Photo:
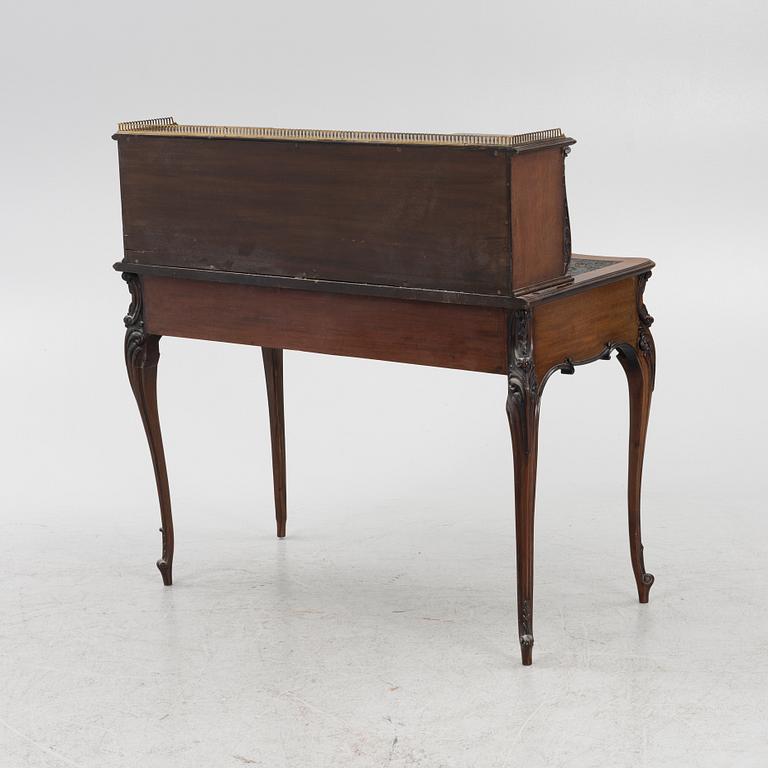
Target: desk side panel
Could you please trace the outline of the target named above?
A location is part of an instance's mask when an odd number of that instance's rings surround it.
[[[634,344],[637,338],[638,326],[636,296],[636,277],[629,277],[622,280],[586,290],[561,299],[535,306],[533,314],[534,348],[534,358],[537,376],[541,380],[549,370],[570,358],[575,364],[598,356],[607,344],[624,343]]]
[[[154,334],[228,342],[495,373],[504,373],[506,369],[506,310],[502,309],[310,292],[169,278],[143,276],[143,304],[147,332]]]
[[[510,260],[508,196],[506,186],[507,155],[494,150],[429,147],[122,136],[118,138],[123,216],[125,259],[129,263],[225,270],[239,272],[507,295]]]
[[[570,246],[565,241],[566,207],[564,171],[564,156],[562,148],[556,147],[510,157],[512,264],[512,287],[515,291],[563,276],[567,269],[570,253],[566,253]]]

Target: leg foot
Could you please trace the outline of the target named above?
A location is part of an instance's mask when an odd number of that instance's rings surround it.
[[[532,631],[530,611],[530,603],[527,599],[523,599],[522,603],[522,607],[519,612],[520,643],[522,659],[522,664],[529,667],[532,663],[532,653],[534,642]]]
[[[642,574],[640,582],[638,584],[638,588],[639,602],[643,604],[648,603],[649,599],[649,591],[654,582],[655,577],[651,574],[646,572]]]
[[[172,563],[161,559],[156,562],[158,568],[160,572],[165,586],[172,586]]]
[[[287,512],[286,489],[285,431],[284,412],[283,377],[283,349],[262,348],[266,381],[270,426],[275,507],[277,536],[281,538],[285,537]]]

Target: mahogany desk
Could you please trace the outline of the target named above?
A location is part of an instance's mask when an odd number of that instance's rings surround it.
[[[629,482],[628,494],[630,551],[640,602],[646,602],[654,578],[644,570],[640,529],[640,488],[645,437],[655,369],[655,351],[642,293],[654,263],[647,260],[572,257],[564,162],[575,142],[558,128],[513,135],[400,133],[187,125],[163,118],[119,124],[117,133],[125,258],[115,266],[127,281],[133,298],[126,318],[125,354],[129,377],[141,413],[154,464],[162,521],[162,556],[158,563],[165,585],[172,582],[173,532],[170,497],[156,402],[156,377],[161,335],[261,345],[267,382],[278,537],[286,535],[285,451],[282,349],[362,357],[501,374],[507,377],[507,409],[514,453],[519,636],[524,664],[531,664],[533,640],[533,532],[539,405],[546,382],[553,372],[574,373],[574,366],[616,354],[628,377],[630,401]]]
[[[645,439],[655,372],[655,347],[650,331],[652,320],[643,301],[643,291],[654,264],[648,260],[573,256],[568,270],[573,282],[521,295],[511,301],[485,297],[483,304],[455,303],[456,296],[430,295],[430,300],[394,298],[383,295],[364,295],[357,289],[305,280],[300,289],[287,279],[207,272],[200,270],[118,263],[131,292],[131,304],[126,318],[125,355],[128,373],[146,431],[156,477],[162,524],[162,556],[157,564],[165,584],[171,585],[174,542],[170,495],[158,415],[156,381],[160,338],[164,335],[262,346],[270,416],[277,536],[286,536],[285,444],[282,364],[283,348],[496,373],[507,377],[506,409],[512,436],[515,484],[518,626],[523,665],[531,665],[533,640],[533,547],[539,404],[547,379],[556,371],[572,375],[575,366],[610,357],[614,351],[628,378],[630,411],[628,505],[630,556],[640,602],[646,604],[653,577],[644,567],[640,522],[641,479]]]

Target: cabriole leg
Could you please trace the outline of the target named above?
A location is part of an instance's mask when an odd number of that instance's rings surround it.
[[[131,305],[125,319],[126,331],[124,344],[126,365],[130,382],[140,413],[149,445],[156,481],[161,515],[162,553],[161,559],[156,563],[166,586],[172,585],[172,566],[174,547],[174,536],[169,487],[158,413],[156,388],[157,368],[159,357],[159,336],[146,334],[144,328],[141,286],[138,276],[124,273],[123,277],[128,283],[132,298]]]
[[[645,571],[641,533],[641,488],[644,453],[651,398],[651,380],[649,368],[644,362],[642,354],[638,355],[634,350],[627,350],[620,353],[618,358],[627,376],[629,388],[630,416],[628,473],[628,517],[631,560],[640,602],[647,603],[650,589],[654,581],[654,576]]]
[[[510,353],[507,406],[507,413],[512,437],[515,485],[517,596],[519,638],[523,665],[532,665],[533,631],[533,580],[534,524],[539,410],[538,390],[533,362],[531,357],[530,312],[521,309],[513,315],[510,339]]]
[[[648,313],[642,300],[643,289],[650,274],[638,276],[638,308],[639,324],[637,346],[621,348],[618,358],[626,374],[629,388],[630,418],[628,474],[628,517],[631,560],[640,603],[647,603],[654,576],[645,571],[641,533],[641,490],[644,453],[656,364],[655,345],[649,329],[654,320]]]
[[[265,373],[269,412],[274,492],[277,534],[279,538],[285,537],[287,512],[286,493],[285,425],[284,418],[283,374],[283,349],[262,348]]]
[[[537,460],[538,406],[525,403],[518,408],[513,399],[512,407],[508,404],[507,410],[512,437],[514,462],[517,582],[517,599],[519,638],[523,665],[532,664],[533,632],[533,573],[534,551],[534,520]],[[523,410],[530,411],[532,419],[519,417]]]

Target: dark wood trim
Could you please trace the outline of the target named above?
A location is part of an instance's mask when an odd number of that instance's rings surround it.
[[[620,349],[623,344],[611,342],[607,342],[602,350],[597,354],[591,357],[577,361],[567,356],[562,362],[557,364],[552,367],[542,376],[539,393],[542,394],[546,384],[549,379],[554,373],[559,372],[565,375],[574,375],[576,367],[586,365],[599,360],[610,360],[613,352]]]
[[[518,296],[529,305],[538,305],[562,298],[566,295],[573,295],[600,285],[617,281],[632,275],[637,275],[647,272],[655,268],[655,263],[649,259],[641,258],[623,258],[586,255],[573,253],[572,259],[583,258],[598,261],[605,261],[607,265],[603,268],[589,271],[575,276],[572,283],[564,287],[546,288],[542,290],[536,290]]]
[[[507,264],[507,270],[505,282],[506,292],[514,296],[512,267],[514,260],[514,241],[512,227],[512,164],[511,157],[506,157],[506,199],[505,203],[507,238],[507,251],[509,256]]]
[[[565,174],[565,161],[571,150],[569,146],[562,147],[563,163],[563,175],[562,179],[563,189],[563,202],[564,206],[563,219],[563,251],[564,271],[567,273],[571,261],[572,253],[572,240],[569,211],[567,199],[567,188]]]
[[[538,291],[560,289],[573,284],[576,279],[571,275],[566,274],[562,276],[546,281],[537,284],[536,289]],[[531,286],[527,286],[513,291],[513,295],[517,298],[528,297],[531,292]]]
[[[650,328],[654,321],[653,317],[649,314],[643,299],[645,287],[652,274],[650,270],[639,275],[636,282],[636,297],[638,317],[638,336],[637,347],[644,356],[649,370],[651,391],[655,386],[655,379],[656,355],[654,339],[650,332]]]
[[[651,260],[638,258],[624,259],[573,254],[573,258],[587,258],[597,261],[606,261],[606,267],[574,276],[564,276],[555,280],[553,285],[549,285],[531,292],[508,296],[427,289],[270,275],[262,275],[216,270],[211,270],[155,265],[143,265],[122,261],[116,263],[112,266],[117,272],[223,283],[250,285],[348,295],[355,295],[420,301],[443,304],[455,304],[494,307],[513,310],[536,304],[541,304],[594,286],[599,283],[608,283],[631,275],[649,272],[655,265]]]
[[[337,294],[366,296],[421,301],[442,304],[456,304],[493,307],[507,309],[525,306],[525,302],[515,297],[487,294],[480,294],[361,283],[270,275],[261,275],[235,272],[152,265],[141,265],[123,261],[112,265],[116,271],[163,277],[169,277],[223,283],[250,285]]]

